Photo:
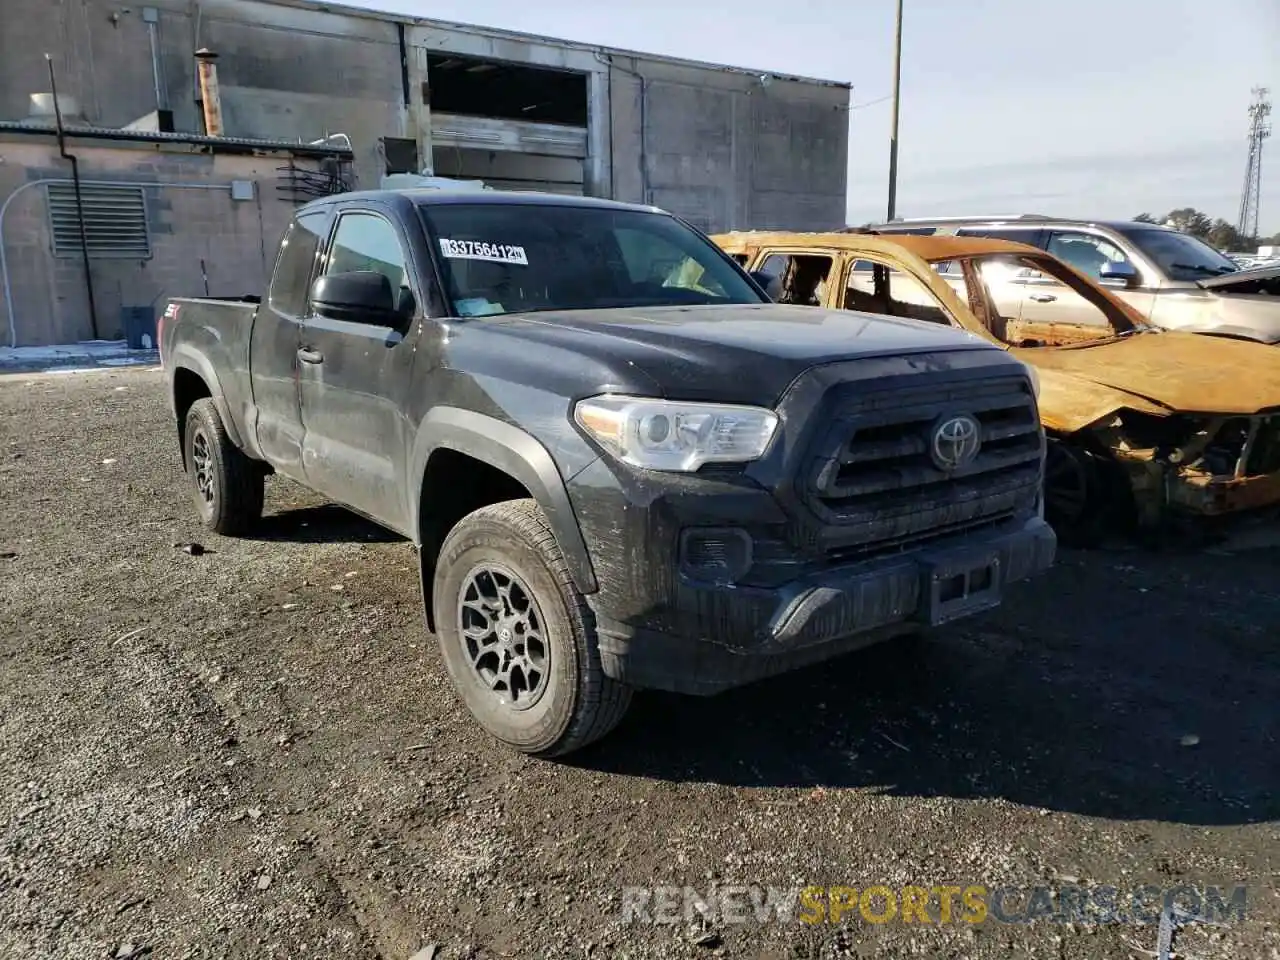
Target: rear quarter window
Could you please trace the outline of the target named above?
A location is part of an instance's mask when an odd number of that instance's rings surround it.
[[[273,311],[289,316],[298,317],[304,315],[309,297],[309,290],[317,254],[322,242],[322,232],[327,219],[326,212],[316,211],[298,216],[287,229],[282,239],[268,294],[268,305]]]

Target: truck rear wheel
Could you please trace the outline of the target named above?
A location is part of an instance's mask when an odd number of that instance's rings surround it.
[[[434,617],[442,655],[453,682],[471,713],[493,736],[524,753],[546,757],[564,755],[605,736],[620,722],[630,703],[631,690],[603,674],[592,613],[574,583],[542,511],[531,498],[490,504],[467,515],[450,531],[441,548],[433,586]]]
[[[202,398],[191,405],[186,418],[184,436],[186,470],[193,484],[193,497],[198,514],[206,527],[222,535],[233,536],[247,532],[261,517],[264,499],[264,471],[231,442],[216,406],[211,398]]]

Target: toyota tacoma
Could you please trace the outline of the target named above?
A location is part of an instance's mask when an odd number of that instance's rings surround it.
[[[265,475],[289,477],[411,540],[419,554],[425,616],[455,687],[477,721],[499,739],[531,755],[563,755],[604,735],[620,721],[635,688],[709,694],[992,608],[1007,587],[1050,566],[1057,541],[1041,515],[1044,445],[1032,375],[1022,362],[978,336],[913,320],[774,304],[754,279],[691,225],[657,209],[594,199],[520,193],[426,191],[344,193],[300,207],[283,237],[266,296],[240,300],[176,299],[165,308],[158,337],[185,468],[204,524],[223,535],[245,533],[262,517]]]

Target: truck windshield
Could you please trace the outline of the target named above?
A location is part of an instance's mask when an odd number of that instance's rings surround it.
[[[1124,227],[1119,230],[1170,279],[1176,281],[1194,281],[1233,272],[1239,268],[1235,263],[1206,243],[1189,235],[1169,230],[1136,227]]]
[[[766,302],[739,269],[706,240],[674,218],[660,213],[565,205],[460,203],[425,205],[419,208],[433,235],[449,298],[457,316],[486,316],[537,311],[712,304],[753,304]]]

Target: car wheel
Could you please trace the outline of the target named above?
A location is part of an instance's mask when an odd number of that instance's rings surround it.
[[[186,469],[193,486],[193,497],[198,514],[206,527],[220,534],[234,536],[247,532],[261,518],[264,498],[264,474],[260,466],[236,447],[228,436],[223,421],[212,399],[204,398],[193,403],[187,415],[184,434]]]
[[[607,677],[602,670],[592,614],[575,585],[542,511],[532,499],[491,504],[467,515],[450,531],[441,548],[433,585],[433,610],[441,652],[452,681],[472,715],[496,738],[527,754],[550,757],[570,753],[604,736],[620,722],[630,703],[631,689]]]
[[[1056,438],[1049,438],[1047,443],[1045,471],[1045,518],[1065,546],[1092,547],[1099,545],[1119,518],[1114,493],[1115,487],[1106,463],[1097,455],[1081,447]]]

